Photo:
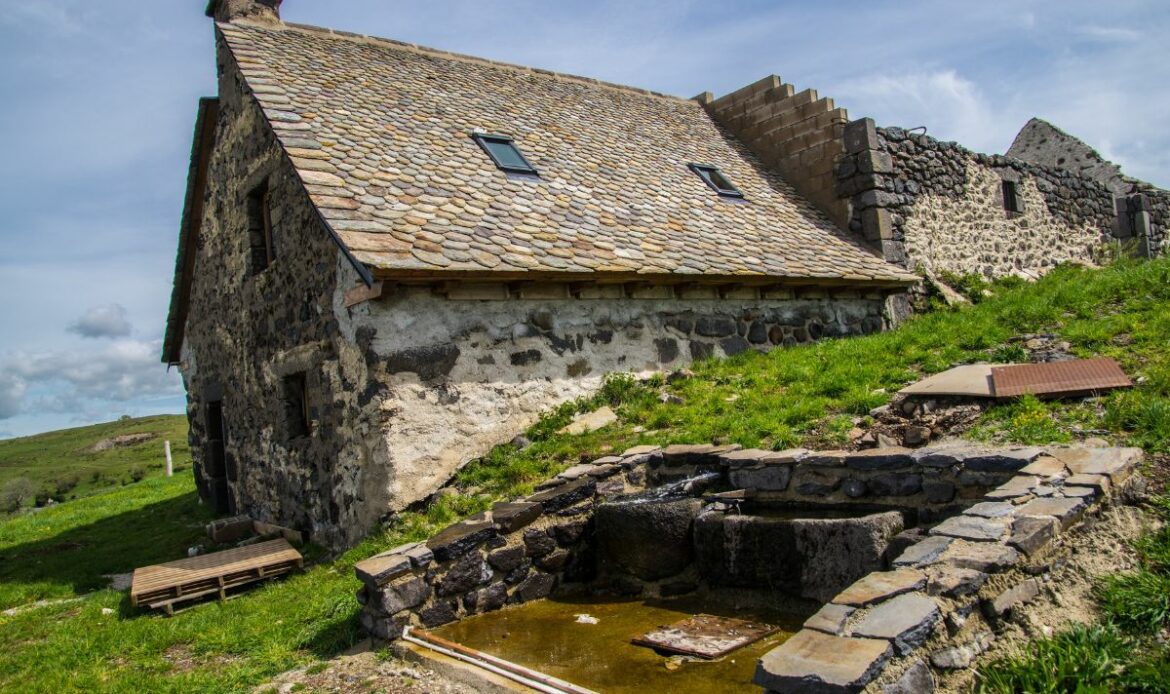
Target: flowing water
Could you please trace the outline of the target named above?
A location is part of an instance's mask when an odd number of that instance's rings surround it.
[[[782,611],[737,608],[692,598],[664,601],[600,601],[591,597],[578,602],[571,599],[544,600],[471,618],[434,630],[439,636],[606,694],[643,694],[647,692],[683,692],[699,694],[760,691],[752,682],[756,660],[791,636],[817,607],[803,604]],[[631,645],[631,639],[655,628],[681,620],[698,613],[762,621],[780,628],[775,634],[714,661],[687,660],[658,654],[652,649]],[[598,620],[595,624],[577,622],[582,613]]]

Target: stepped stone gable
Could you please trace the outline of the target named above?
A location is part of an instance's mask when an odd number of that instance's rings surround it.
[[[301,530],[314,542],[338,548],[355,542],[384,516],[433,495],[462,465],[520,433],[549,408],[596,390],[608,372],[655,372],[697,360],[879,331],[887,325],[887,301],[916,280],[837,225],[713,119],[701,103],[616,85],[430,50],[397,42],[281,23],[274,0],[221,0],[207,8],[216,19],[220,95],[200,102],[163,359],[183,372],[200,495],[221,513],[238,513]],[[479,130],[513,137],[539,176],[501,172],[470,135]],[[687,167],[689,163],[716,165],[746,195],[743,201],[720,196]],[[444,603],[431,606],[437,619],[451,610]]]

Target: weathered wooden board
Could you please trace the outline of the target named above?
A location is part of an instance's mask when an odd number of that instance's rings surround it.
[[[704,614],[700,614],[667,626],[660,627],[632,640],[633,644],[652,648],[656,650],[709,659],[715,659],[755,642],[777,631],[776,626]]]
[[[303,558],[284,538],[162,564],[138,568],[134,572],[130,591],[131,603],[136,606],[146,605],[153,609],[162,608],[171,614],[175,603],[198,599],[216,593],[221,600],[226,599],[228,590],[281,575],[303,566]]]

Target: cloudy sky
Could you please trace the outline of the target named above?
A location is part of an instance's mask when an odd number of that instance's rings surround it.
[[[339,28],[689,96],[708,90],[719,95],[774,72],[799,88],[814,87],[849,109],[852,117],[871,116],[884,125],[926,126],[931,134],[983,151],[1003,152],[1025,120],[1036,114],[1081,137],[1134,175],[1170,188],[1170,48],[1170,4],[1164,1],[1045,1],[845,0],[833,2],[574,0],[434,0],[424,3],[378,0],[285,0],[285,20]],[[197,97],[215,93],[212,26],[202,13],[204,0],[0,0],[0,383],[0,438],[135,415],[183,411],[181,382],[159,362]]]

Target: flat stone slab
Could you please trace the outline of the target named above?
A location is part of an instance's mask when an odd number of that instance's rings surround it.
[[[853,635],[869,638],[880,638],[892,641],[899,655],[906,655],[922,644],[930,635],[941,614],[937,604],[934,600],[919,593],[908,593],[896,597],[873,608],[852,629]]]
[[[1037,477],[1029,475],[1018,475],[985,494],[985,498],[991,500],[1009,500],[1013,498],[1030,494],[1032,489],[1040,484],[1040,480]]]
[[[1036,475],[1041,477],[1048,478],[1065,474],[1068,471],[1063,462],[1057,458],[1047,455],[1038,458],[1034,461],[1019,471],[1024,474]]]
[[[846,605],[859,607],[873,604],[897,595],[924,587],[926,577],[919,571],[911,569],[898,569],[893,571],[883,572],[873,572],[855,582],[836,596],[831,602],[841,605]]]
[[[961,463],[966,469],[984,472],[1016,472],[1029,465],[1036,459],[1045,453],[1045,449],[1036,447],[1012,449],[978,449],[965,452],[961,457]]]
[[[1061,525],[1062,529],[1067,529],[1078,520],[1087,508],[1084,498],[1037,498],[1019,507],[1018,516],[1051,516],[1057,518]]]
[[[877,676],[892,655],[893,649],[889,642],[881,639],[851,638],[833,636],[805,628],[759,660],[753,682],[767,690],[779,694],[851,694],[859,691]]]
[[[852,453],[840,450],[826,450],[824,451],[809,451],[800,461],[802,464],[811,466],[832,467],[839,467],[845,465],[845,462]]]
[[[1053,449],[1050,454],[1060,460],[1075,474],[1108,475],[1115,484],[1128,476],[1145,455],[1140,448],[1065,448],[1063,449]]]
[[[848,618],[855,612],[856,608],[828,603],[819,610],[804,623],[803,628],[810,629],[833,635],[842,635]]]
[[[632,447],[623,452],[622,457],[626,457],[646,455],[661,450],[659,446],[653,445],[641,445]]]
[[[930,567],[926,570],[928,577],[927,590],[928,594],[954,598],[976,593],[983,585],[988,577],[985,573],[972,569],[959,567],[946,564],[940,564]]]
[[[377,590],[380,586],[395,578],[410,572],[412,568],[411,560],[405,555],[388,552],[367,559],[359,562],[354,565],[355,574],[366,586],[373,590]]]
[[[618,420],[616,413],[607,405],[595,411],[579,415],[568,425],[560,430],[559,433],[577,435],[592,432],[614,423]]]
[[[566,469],[556,476],[566,480],[572,481],[588,475],[594,468],[594,463],[582,463],[572,466]]]
[[[446,561],[460,557],[498,534],[493,521],[486,520],[484,521],[466,521],[452,525],[432,537],[426,542],[426,546],[431,550],[438,561]]]
[[[1066,488],[1071,487],[1084,487],[1096,489],[1103,494],[1108,494],[1112,486],[1109,477],[1104,475],[1088,474],[1074,474],[1065,479],[1064,485]]]
[[[1019,562],[1019,552],[1013,548],[998,542],[974,542],[963,540],[955,540],[940,557],[940,561],[957,567],[972,569],[985,573],[997,573],[1008,569]]]
[[[1009,526],[1008,520],[1003,518],[987,518],[976,516],[961,515],[946,519],[930,530],[931,535],[942,535],[974,541],[992,542],[1000,540],[1007,534]]]
[[[1059,532],[1059,521],[1052,516],[1025,516],[1015,520],[1012,526],[1012,533],[1008,543],[1030,556],[1035,554],[1049,545],[1052,540]]]
[[[792,464],[800,461],[809,454],[809,450],[802,448],[795,448],[779,451],[768,452],[762,459],[763,464]]]
[[[716,659],[759,640],[775,632],[777,627],[765,624],[704,614],[700,614],[667,626],[659,627],[632,640],[633,644],[667,652],[709,659]]]
[[[852,453],[846,458],[846,465],[852,469],[867,470],[894,469],[909,467],[914,464],[913,450],[899,447],[889,447],[864,450]]]
[[[1015,607],[1027,603],[1036,597],[1040,592],[1041,584],[1036,578],[1030,578],[1013,587],[1006,590],[993,599],[985,603],[985,610],[989,615],[1001,617]]]
[[[528,502],[502,502],[492,505],[492,519],[503,534],[512,533],[529,525],[542,515],[544,509],[540,503]]]
[[[993,391],[991,381],[992,364],[973,364],[959,366],[928,377],[900,390],[899,394],[929,396],[946,395],[993,398]]]
[[[982,517],[987,518],[997,518],[1009,516],[1016,510],[1016,506],[1007,502],[982,502],[972,506],[964,511],[965,515]]]
[[[941,535],[929,537],[910,546],[897,557],[893,563],[895,567],[913,567],[934,563],[955,539]]]
[[[674,444],[662,449],[663,462],[668,465],[680,465],[718,462],[719,456],[739,449],[739,445],[720,446],[709,444]]]
[[[720,462],[733,466],[738,465],[752,465],[760,463],[765,456],[769,455],[772,451],[761,449],[743,449],[741,450],[729,451],[718,456]]]
[[[579,479],[530,496],[525,501],[532,503],[540,503],[546,512],[558,511],[592,496],[596,489],[596,481],[592,478],[587,476]]]

